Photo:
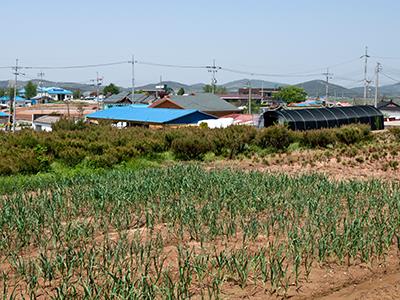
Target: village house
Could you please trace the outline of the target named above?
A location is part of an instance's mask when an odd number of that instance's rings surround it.
[[[147,105],[153,102],[157,99],[155,95],[143,93],[144,94],[135,94],[132,100],[132,95],[131,91],[124,91],[117,94],[112,95],[106,98],[103,102],[104,108],[108,108],[115,107],[131,105],[136,104],[145,104]]]
[[[52,130],[52,125],[56,123],[60,120],[62,116],[60,115],[52,114],[54,115],[40,114],[35,114],[33,115],[32,116],[32,129],[36,131],[40,131],[51,132]]]
[[[379,103],[378,102],[377,108],[382,112],[384,116],[390,119],[391,118],[396,119],[400,119],[400,105],[396,103],[392,100],[388,101],[383,101]]]
[[[201,111],[201,112],[218,117],[240,112],[240,110],[235,106],[227,102],[216,95],[207,93],[198,93],[200,94],[185,95],[181,96],[175,95],[170,95],[156,101],[149,106],[151,108],[183,109],[189,109]]]
[[[199,121],[211,119],[216,119],[216,117],[207,114],[193,109],[167,109],[153,108],[129,106],[125,106],[121,107],[115,107],[92,113],[86,116],[87,120],[94,121],[106,120],[115,124],[119,127],[140,126],[147,126],[184,125],[197,124]]]

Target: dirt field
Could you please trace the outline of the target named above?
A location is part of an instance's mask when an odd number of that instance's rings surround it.
[[[360,264],[355,267],[344,268],[336,265],[322,267],[312,273],[310,280],[295,294],[291,294],[292,299],[322,299],[326,300],[347,299],[400,299],[400,262],[399,255],[395,250],[390,256],[386,264],[373,266],[364,264]],[[365,162],[357,162],[354,157],[344,157],[339,161],[334,157],[324,157],[324,151],[313,150],[315,151],[298,152],[282,154],[268,160],[260,161],[260,159],[248,159],[229,161],[217,161],[205,164],[207,169],[219,169],[230,168],[251,171],[257,171],[297,175],[314,173],[326,175],[333,180],[339,181],[344,180],[381,180],[391,182],[400,182],[400,171],[396,168],[388,168],[388,162],[400,160],[393,152],[391,157],[387,157]],[[255,292],[250,298],[259,299],[266,299]],[[229,294],[229,298],[241,297],[237,295]]]
[[[334,180],[368,180],[375,179],[387,181],[400,181],[400,169],[399,171],[400,159],[399,144],[386,144],[386,140],[381,145],[364,147],[358,149],[346,150],[347,152],[342,154],[340,150],[305,150],[271,155],[264,158],[258,158],[234,160],[219,160],[205,164],[207,168],[214,169],[232,168],[251,171],[254,170],[265,172],[290,174],[293,175],[316,173],[325,175]]]
[[[400,211],[398,202],[400,198],[399,144],[387,139],[379,140],[370,143],[349,147],[314,150],[298,150],[234,160],[217,160],[212,162],[192,163],[139,172],[113,171],[77,184],[57,182],[56,190],[49,181],[46,194],[36,191],[4,197],[0,203],[0,224],[18,224],[23,227],[4,226],[3,237],[0,241],[0,275],[7,274],[9,283],[3,287],[0,276],[0,292],[28,298],[30,291],[39,299],[54,298],[58,294],[68,297],[94,292],[85,298],[109,297],[112,289],[122,299],[126,286],[133,285],[139,293],[148,292],[148,287],[141,285],[147,277],[156,288],[156,298],[179,299],[315,299],[400,299]],[[296,257],[301,257],[299,276],[295,270]],[[325,245],[329,255],[322,251],[320,241],[328,241]],[[330,180],[319,176],[300,176],[314,173],[326,175]],[[283,256],[278,272],[271,270]],[[162,294],[166,289],[174,296],[168,298]],[[292,175],[294,176],[269,176],[265,173]],[[380,180],[383,184],[370,184],[369,180]],[[272,274],[279,274],[279,281],[272,280]],[[136,274],[123,277],[132,269]],[[284,247],[282,257],[277,245]],[[21,257],[25,263],[11,258]],[[381,249],[383,239],[387,246]],[[54,238],[61,233],[61,240]],[[180,294],[182,289],[188,294]]]

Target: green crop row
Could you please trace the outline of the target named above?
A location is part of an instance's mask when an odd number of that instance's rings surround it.
[[[295,177],[229,170],[207,171],[196,165],[178,166],[137,171],[116,170],[67,178],[43,178],[43,183],[33,190],[28,180],[12,193],[0,196],[0,294],[6,294],[6,298],[22,298],[43,296],[58,299],[72,298],[165,299],[186,299],[196,295],[205,298],[220,298],[224,289],[232,285],[245,289],[250,285],[262,286],[266,292],[284,296],[307,281],[316,264],[335,263],[352,265],[362,262],[383,261],[391,249],[400,249],[400,186],[394,183],[370,182],[332,182],[324,177],[315,175]]]

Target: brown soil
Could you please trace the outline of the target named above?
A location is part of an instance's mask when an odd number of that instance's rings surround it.
[[[334,180],[366,180],[377,179],[387,181],[393,181],[400,182],[400,170],[389,166],[389,162],[400,162],[399,157],[381,159],[373,161],[363,162],[358,162],[351,158],[344,157],[339,163],[336,158],[321,158],[322,155],[320,151],[310,151],[308,152],[296,152],[289,154],[282,154],[274,158],[264,161],[259,159],[229,160],[214,161],[206,164],[206,168],[211,169],[231,168],[250,171],[257,171],[275,173],[280,173],[292,175],[296,175],[316,173],[324,175]]]
[[[296,300],[311,299],[330,300],[343,299],[400,299],[400,254],[394,247],[384,261],[373,261],[369,263],[353,262],[348,266],[334,262],[322,264],[314,263],[309,278],[301,277],[297,288],[294,282],[290,282],[287,294],[281,288],[273,292],[269,284],[265,285],[259,280],[255,278],[249,280],[247,286],[241,288],[233,278],[227,280],[222,286],[220,298],[225,299],[253,299],[257,300],[266,299],[292,299]],[[165,247],[160,255],[165,261],[164,267],[177,270],[178,264],[178,254],[176,245],[181,242],[178,237],[173,235],[166,224],[160,224],[155,226],[153,234],[160,234],[165,243]],[[201,246],[199,242],[191,241],[189,236],[184,236],[184,244],[196,253],[208,252],[212,249],[222,250],[240,248],[242,236],[239,232],[235,238],[216,240],[211,243],[205,243]],[[54,284],[58,283],[58,278],[52,284],[40,282],[42,292],[37,295],[39,299],[47,299],[54,296]],[[139,233],[143,243],[150,238],[149,230],[144,227],[126,230],[128,239],[132,239],[134,234]],[[253,253],[267,244],[269,238],[261,235],[251,242],[250,241],[248,250]],[[38,257],[38,249],[32,248],[20,254],[25,259]],[[200,292],[206,288],[194,284],[193,299],[202,299]],[[8,273],[12,268],[3,257],[0,261],[0,270]],[[112,242],[118,242],[119,235],[116,231],[110,230],[107,235]],[[97,233],[94,243],[100,246],[106,237],[103,233]],[[17,291],[23,294],[25,285],[21,284]],[[7,289],[10,295],[12,291],[13,284]]]
[[[271,294],[271,286],[265,286],[257,279],[249,280],[249,284],[242,288],[233,280],[228,280],[222,285],[221,294],[222,299],[311,299],[331,300],[338,299],[400,299],[400,257],[397,250],[393,249],[384,261],[374,261],[370,263],[352,262],[351,266],[334,263],[320,265],[315,263],[308,279],[301,277],[299,287],[297,288],[292,281],[286,295],[283,290],[278,290]],[[323,150],[295,152],[268,157],[266,161],[259,158],[205,163],[205,168],[214,169],[231,168],[250,171],[257,170],[257,171],[295,175],[314,173],[323,174],[334,180],[365,180],[376,179],[400,182],[400,171],[395,168],[387,167],[388,162],[399,161],[399,157],[393,156],[372,160],[356,161],[354,157],[342,156],[341,161],[337,161],[336,157],[325,157]],[[166,260],[166,266],[176,270],[178,257],[176,246],[180,241],[178,237],[172,235],[167,224],[157,224],[154,231],[160,234],[165,243],[162,255]],[[228,248],[232,249],[239,246],[243,237],[238,233],[236,237],[228,240],[216,240],[209,244],[205,243],[201,247],[198,242],[191,241],[188,236],[184,236],[185,244],[196,252],[205,251],[212,248],[219,249]],[[135,234],[140,233],[142,241],[146,241],[149,237],[147,230],[143,227],[143,220],[138,220],[137,226],[126,231],[129,240]],[[251,242],[249,246],[249,251],[256,251],[267,244],[269,237],[259,236],[256,240]],[[115,231],[111,230],[107,234],[110,240],[117,241],[120,235]],[[24,257],[34,257],[38,254],[37,249],[32,249],[26,253],[20,253]],[[52,293],[50,287],[44,287],[44,293],[38,298],[47,299]],[[10,266],[0,256],[0,270],[9,270]],[[99,232],[93,242],[100,245],[106,236]],[[201,299],[200,292],[201,287],[197,286],[194,291],[194,299]],[[80,218],[77,222],[89,221]]]
[[[288,296],[292,299],[322,299],[327,300],[346,299],[400,299],[400,261],[398,255],[394,254],[388,258],[386,265],[378,265],[374,267],[364,264],[348,267],[343,267],[337,265],[313,268],[309,281],[304,282],[299,290],[290,292]],[[317,173],[325,175],[334,180],[368,180],[375,179],[400,182],[400,171],[395,168],[387,168],[388,161],[398,161],[398,158],[394,157],[372,161],[358,163],[350,157],[338,162],[335,158],[321,159],[321,151],[310,151],[306,152],[297,152],[279,155],[275,158],[262,161],[258,159],[251,159],[227,161],[217,161],[206,164],[206,168],[212,169],[229,168],[251,171],[256,171],[294,175]],[[225,293],[227,299],[262,299],[275,298],[276,295],[267,295],[255,287],[254,291],[232,289]]]

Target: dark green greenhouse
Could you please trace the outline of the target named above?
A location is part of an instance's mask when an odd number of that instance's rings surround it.
[[[326,128],[332,128],[350,124],[366,124],[370,126],[372,130],[379,130],[384,129],[384,116],[378,109],[372,106],[351,106],[347,107],[318,108],[304,109],[296,109],[290,110],[286,109],[282,109],[270,111],[266,111],[261,115],[260,126],[263,127],[268,127],[277,124],[284,124],[293,130],[308,130]]]

